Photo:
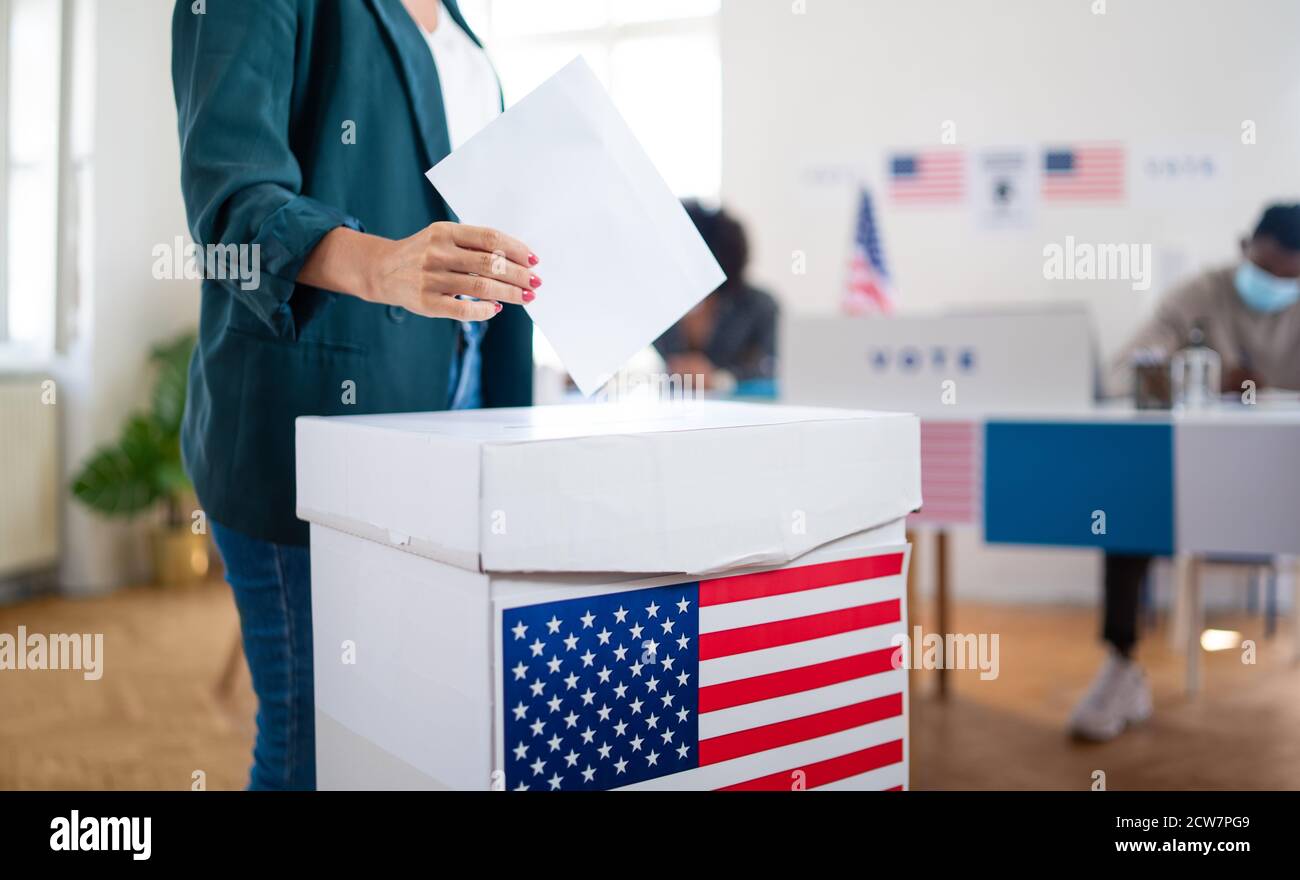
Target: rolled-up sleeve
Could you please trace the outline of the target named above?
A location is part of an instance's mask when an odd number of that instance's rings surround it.
[[[278,337],[295,338],[295,328],[289,303],[302,262],[325,234],[339,226],[362,229],[360,222],[346,213],[301,193],[302,171],[289,145],[290,105],[294,82],[297,12],[294,0],[222,0],[205,4],[203,12],[195,12],[191,0],[177,0],[173,16],[172,70],[181,148],[181,183],[190,232],[196,245],[255,245],[260,264],[258,286],[245,290],[239,278],[209,279],[254,312]]]

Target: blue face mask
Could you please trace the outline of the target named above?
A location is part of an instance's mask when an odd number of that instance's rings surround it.
[[[1277,312],[1287,308],[1297,302],[1300,297],[1300,279],[1277,277],[1263,270],[1247,259],[1238,268],[1235,275],[1235,287],[1243,302],[1253,310],[1263,312]]]

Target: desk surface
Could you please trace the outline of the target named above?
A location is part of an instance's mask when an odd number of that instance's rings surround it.
[[[984,520],[986,540],[997,543],[1091,546],[1116,552],[1281,554],[1300,552],[1300,407],[1283,404],[1262,404],[1193,412],[1140,411],[1122,405],[1085,411],[984,417]]]

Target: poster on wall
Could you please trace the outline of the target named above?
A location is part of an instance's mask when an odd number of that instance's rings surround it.
[[[1129,174],[1133,203],[1158,208],[1185,205],[1213,205],[1227,200],[1230,196],[1231,174],[1231,152],[1223,143],[1210,140],[1189,139],[1181,141],[1152,141],[1139,144],[1131,151]]]
[[[1034,152],[1030,147],[985,147],[975,152],[971,167],[971,206],[977,228],[993,230],[1028,228],[1032,224],[1038,199],[1033,160]]]

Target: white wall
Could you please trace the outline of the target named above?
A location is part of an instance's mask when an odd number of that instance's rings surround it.
[[[149,346],[198,322],[198,282],[154,280],[152,248],[187,232],[179,185],[179,148],[170,72],[171,0],[136,0],[105,6],[91,2],[83,5],[94,15],[92,60],[94,74],[88,103],[93,116],[93,159],[89,174],[89,197],[79,206],[89,238],[78,242],[81,287],[73,322],[77,334],[57,371],[64,422],[65,462],[71,475],[96,446],[114,440],[128,411],[147,404],[152,377],[145,371]],[[147,577],[147,546],[144,521],[129,526],[105,520],[67,499],[61,580],[69,592],[95,592]]]
[[[964,210],[899,210],[876,198],[884,243],[903,308],[930,308],[988,302],[1086,299],[1095,306],[1105,349],[1113,349],[1156,299],[1162,279],[1146,294],[1125,283],[1045,281],[1042,246],[1073,234],[1080,241],[1151,242],[1157,251],[1185,254],[1189,269],[1233,258],[1237,239],[1271,197],[1300,198],[1300,75],[1294,36],[1300,32],[1300,3],[1284,0],[1109,0],[1105,15],[1091,14],[1091,0],[808,0],[805,15],[793,14],[793,0],[724,0],[722,19],[724,95],[723,198],[747,220],[756,240],[754,272],[797,311],[828,311],[838,304],[856,205],[854,186],[809,186],[808,169],[841,166],[861,167],[873,188],[880,189],[887,148],[939,146],[942,122],[953,120],[960,146],[1118,140],[1134,145],[1155,140],[1220,148],[1231,161],[1231,187],[1195,205],[1138,205],[1116,208],[1043,208],[1035,225],[1022,232],[981,233]],[[789,254],[797,249],[808,253],[808,274],[792,275]],[[1241,145],[1241,122],[1256,120],[1258,144]]]
[[[1263,203],[1276,198],[1300,200],[1300,76],[1295,37],[1300,31],[1300,2],[1280,0],[1107,0],[1105,15],[1094,15],[1087,0],[723,0],[723,200],[746,222],[753,239],[754,278],[774,291],[789,312],[828,313],[838,309],[855,217],[857,173],[877,192],[877,214],[901,309],[924,310],[999,302],[1087,301],[1094,311],[1103,353],[1117,349],[1177,273],[1233,259],[1237,240],[1254,222]],[[1024,231],[980,231],[967,210],[895,210],[881,196],[888,149],[939,146],[944,121],[955,121],[959,146],[1119,140],[1133,147],[1152,142],[1217,151],[1229,161],[1228,184],[1190,202],[1083,208],[1042,207]],[[972,536],[962,536],[955,547],[958,591],[1001,598],[1095,599],[1099,566],[1095,554],[986,549]],[[1135,292],[1129,282],[1045,281],[1042,248],[1069,235],[1081,241],[1151,243],[1158,269],[1151,291]],[[838,184],[810,184],[810,172],[847,171]],[[1241,124],[1247,118],[1257,123],[1257,144],[1241,144]],[[807,274],[791,273],[793,251],[807,253]]]

